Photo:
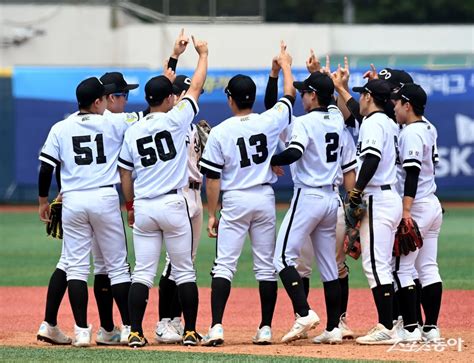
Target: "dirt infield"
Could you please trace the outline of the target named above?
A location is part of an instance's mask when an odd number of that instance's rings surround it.
[[[191,352],[255,354],[328,358],[365,359],[459,362],[473,362],[474,326],[473,314],[474,291],[451,290],[444,293],[440,322],[443,337],[452,345],[446,346],[424,346],[424,351],[413,352],[400,351],[400,346],[391,351],[386,351],[391,347],[369,347],[359,346],[352,342],[346,342],[338,346],[316,346],[308,340],[296,342],[288,345],[277,343],[283,334],[289,329],[292,323],[291,304],[285,292],[280,289],[273,327],[275,344],[268,346],[256,346],[251,344],[251,339],[259,323],[259,303],[258,290],[249,288],[234,288],[231,293],[224,318],[225,338],[225,346],[216,348],[199,347],[189,348],[174,345],[170,346],[153,344],[145,350],[170,350]],[[0,287],[0,345],[38,347],[46,344],[36,342],[36,332],[43,317],[46,288],[42,287],[21,288],[17,287]],[[365,333],[375,323],[376,313],[369,289],[355,289],[350,291],[349,310],[349,325],[358,334]],[[198,322],[199,332],[205,332],[210,322],[210,288],[200,288],[200,308]],[[146,335],[152,342],[154,326],[157,319],[157,291],[155,287],[151,292],[144,325]],[[325,329],[323,290],[313,289],[310,294],[310,304],[322,318],[321,325],[311,332],[310,337]],[[72,334],[73,319],[66,296],[59,314],[59,324],[67,333]],[[98,328],[98,317],[92,290],[90,290],[89,301],[89,315],[94,331]],[[129,349],[125,347],[107,349]]]

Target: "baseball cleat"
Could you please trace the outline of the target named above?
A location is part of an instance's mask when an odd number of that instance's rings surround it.
[[[183,339],[182,335],[179,334],[171,324],[171,320],[169,318],[165,318],[160,321],[157,324],[155,332],[155,341],[159,343],[169,344],[173,344],[182,343]]]
[[[184,328],[181,322],[181,318],[179,317],[174,317],[170,322],[171,326],[176,330],[179,335],[184,335]]]
[[[343,313],[340,318],[340,321],[338,327],[341,330],[343,339],[354,339],[355,335],[353,331],[349,328],[347,324],[347,320],[346,313]]]
[[[186,346],[194,346],[198,345],[201,339],[202,339],[200,335],[195,331],[186,331],[182,340],[183,345]]]
[[[307,316],[302,317],[296,314],[296,319],[293,326],[289,332],[280,340],[284,343],[286,343],[303,338],[303,334],[314,328],[319,324],[320,320],[317,314],[313,310],[309,310]]]
[[[121,336],[121,332],[118,327],[114,327],[112,331],[108,332],[102,327],[100,327],[97,333],[96,337],[96,341],[97,345],[119,345],[120,343]]]
[[[131,331],[131,329],[130,325],[122,325],[121,329],[120,342],[121,345],[128,345],[128,337]]]
[[[323,333],[315,337],[312,341],[313,343],[318,344],[341,344],[343,339],[342,332],[340,328],[336,327],[329,331],[325,330]]]
[[[72,343],[72,339],[61,331],[58,326],[52,326],[44,320],[41,324],[37,334],[37,340],[49,343],[55,345],[69,345]]]
[[[92,329],[92,325],[89,325],[88,328],[82,328],[75,325],[74,328],[75,338],[73,343],[72,344],[77,347],[89,347],[91,344]]]
[[[144,335],[138,332],[131,332],[128,338],[128,346],[132,348],[139,348],[144,346],[148,344],[148,342]]]
[[[272,332],[270,326],[264,326],[258,329],[256,334],[253,338],[252,340],[253,344],[260,345],[267,345],[272,344]]]
[[[438,327],[434,325],[425,325],[422,330],[422,337],[423,341],[432,342],[439,341],[441,338],[440,331]]]
[[[218,346],[223,344],[224,342],[224,332],[222,324],[215,324],[214,326],[210,328],[207,335],[203,337],[203,339],[201,345],[206,346]]]
[[[386,328],[383,324],[378,323],[375,327],[368,332],[367,335],[356,338],[356,343],[363,345],[392,345],[400,340],[397,329],[398,328],[394,327],[390,330]]]

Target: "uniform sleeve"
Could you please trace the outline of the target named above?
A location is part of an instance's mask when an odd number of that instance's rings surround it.
[[[61,165],[60,158],[60,146],[57,133],[57,127],[53,127],[50,131],[47,138],[45,143],[41,151],[39,156],[39,160],[44,162],[54,167]]]
[[[269,118],[274,122],[278,123],[280,132],[286,128],[291,123],[292,119],[292,104],[290,100],[286,97],[282,97],[273,107],[262,114]]]
[[[191,96],[185,96],[179,103],[175,105],[171,111],[169,111],[168,115],[171,121],[179,125],[181,129],[187,130],[196,115],[198,114],[199,110],[197,103]]]
[[[357,167],[356,153],[356,149],[354,141],[349,131],[345,127],[342,134],[341,157],[341,164],[342,172],[345,173],[354,169]]]
[[[119,166],[124,169],[132,171],[134,168],[133,157],[130,149],[130,138],[126,132],[125,136],[118,159],[118,166]]]
[[[399,147],[400,156],[403,168],[414,167],[421,169],[421,165],[423,158],[423,142],[420,136],[415,132],[410,132],[411,130],[407,127],[400,136]]]
[[[214,129],[211,131],[202,156],[199,163],[201,167],[209,170],[216,173],[221,173],[224,166],[224,159],[216,133]]]
[[[359,139],[360,145],[360,152],[359,156],[363,157],[367,154],[371,154],[376,156],[381,160],[384,140],[384,134],[383,130],[382,125],[377,122],[369,122],[371,121],[362,123],[360,131]]]
[[[288,148],[294,148],[298,150],[303,154],[309,142],[309,139],[307,131],[303,124],[304,123],[299,120],[295,120],[292,130],[292,132]]]

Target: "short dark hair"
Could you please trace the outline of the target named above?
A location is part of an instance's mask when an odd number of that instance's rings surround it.
[[[406,103],[410,103],[410,104],[412,107],[413,111],[416,116],[423,116],[424,114],[424,108],[417,106],[414,105],[408,101],[403,99],[401,99],[402,106],[403,105]]]
[[[245,101],[239,100],[232,98],[234,102],[239,110],[250,109],[253,107],[255,100]],[[230,97],[232,96],[227,96]]]
[[[371,95],[375,105],[380,108],[383,109],[384,109],[387,103],[387,100],[382,99],[377,97],[375,97],[372,95]]]
[[[151,107],[158,107],[162,105],[165,99],[164,97],[163,99],[153,100],[147,100],[148,105]]]
[[[325,107],[329,106],[330,105],[332,96],[321,96],[317,93],[316,92],[317,99],[320,106]]]

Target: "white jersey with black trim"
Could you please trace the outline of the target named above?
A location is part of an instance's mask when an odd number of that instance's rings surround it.
[[[260,114],[252,113],[248,115],[231,117],[220,124],[212,128],[199,165],[210,170],[221,174],[221,187],[223,191],[244,189],[263,184],[276,182],[277,178],[270,166],[270,160],[277,147],[280,133],[288,126],[292,118],[292,104],[287,98],[283,97],[270,109]]]
[[[125,134],[124,141],[117,164],[124,169],[137,171],[134,186],[135,200],[151,198],[166,194],[172,190],[183,188],[188,182],[186,139],[190,125],[198,111],[197,102],[190,96],[186,96],[167,113],[158,112],[150,113],[140,122],[130,127]]]
[[[372,114],[365,118],[360,127],[357,149],[358,163],[358,174],[366,155],[370,154],[378,156],[380,159],[377,169],[374,175],[367,184],[368,187],[374,186],[395,185],[397,181],[397,163],[399,163],[398,156],[398,141],[399,127],[395,122],[381,111]]]
[[[61,166],[61,192],[66,192],[76,190],[85,190],[107,185],[112,185],[120,182],[117,167],[117,162],[125,131],[138,120],[138,114],[121,113],[115,114],[108,112],[103,115],[74,113],[64,120],[57,123],[52,127],[38,159],[53,166]]]
[[[189,176],[189,182],[193,182],[202,183],[202,175],[200,171],[198,163],[202,154],[201,145],[196,125],[191,124],[188,129],[188,133],[186,139],[186,141],[188,156],[187,164]]]
[[[336,106],[329,106],[328,111],[321,111],[315,110],[296,118],[291,133],[291,138],[288,148],[294,148],[302,152],[302,157],[291,165],[292,176],[295,187],[300,188],[329,186],[336,184],[338,173],[341,167],[339,158],[340,156],[342,136],[344,125],[344,120],[342,115]]]
[[[340,162],[341,167],[338,171],[338,173],[335,184],[340,186],[343,182],[343,174],[348,172],[357,168],[357,164],[356,149],[355,143],[351,133],[346,126],[344,127],[342,132],[341,139]]]
[[[398,184],[397,189],[403,198],[404,192],[404,186],[406,175],[405,167],[416,167],[420,169],[417,190],[415,199],[420,199],[430,195],[436,191],[435,174],[435,166],[438,161],[437,146],[437,130],[430,122],[425,119],[408,125],[402,129],[399,136],[400,164],[398,168]]]

